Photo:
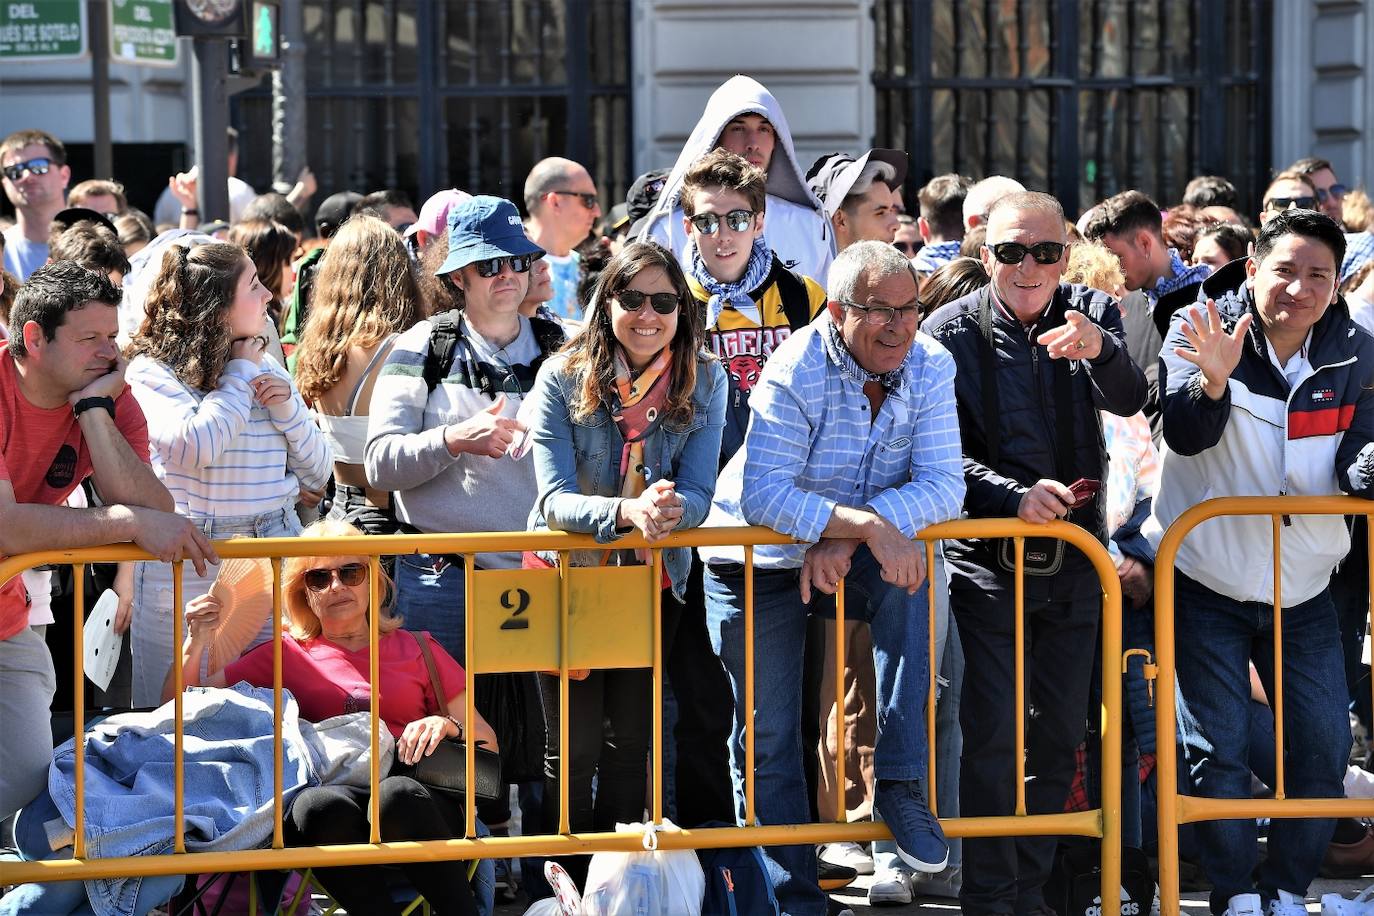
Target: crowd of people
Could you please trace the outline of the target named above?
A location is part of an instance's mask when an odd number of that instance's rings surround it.
[[[1164,530],[1193,504],[1218,495],[1374,494],[1374,210],[1320,158],[1277,171],[1252,217],[1224,176],[1198,176],[1176,205],[1127,189],[1076,213],[1009,176],[936,175],[907,201],[907,154],[891,148],[828,154],[804,168],[779,102],[758,81],[739,75],[716,89],[673,166],[644,174],[608,212],[586,165],[554,157],[532,167],[519,204],[472,189],[438,191],[418,208],[399,189],[339,191],[314,206],[308,169],[289,195],[260,194],[231,177],[231,220],[202,224],[193,172],[173,176],[151,220],[108,178],[75,184],[59,138],[25,129],[0,140],[4,190],[14,208],[0,281],[0,556],[131,541],[159,559],[108,570],[133,659],[120,705],[150,708],[168,699],[178,665],[186,685],[272,684],[271,620],[237,646],[240,658],[215,664],[217,539],[557,529],[593,535],[600,549],[573,552],[571,566],[646,566],[650,552],[617,544],[702,526],[763,524],[795,542],[754,548],[751,574],[740,546],[663,549],[661,645],[669,698],[668,811],[680,826],[743,823],[750,775],[757,824],[882,819],[892,841],[764,847],[767,880],[783,914],[822,916],[844,910],[824,889],[871,872],[870,904],[904,904],[921,895],[955,898],[966,913],[1047,916],[1063,905],[1045,891],[1063,843],[1054,837],[947,839],[939,817],[1011,815],[1015,807],[1016,571],[1024,573],[1026,811],[1046,814],[1095,804],[1100,666],[1101,583],[1082,552],[1048,538],[949,540],[928,559],[917,532],[955,517],[1073,521],[1107,545],[1122,584],[1127,645],[1153,648],[1153,559]],[[1367,667],[1359,663],[1369,619],[1366,526],[1340,517],[1285,517],[1280,560],[1266,518],[1209,521],[1178,552],[1176,600],[1179,746],[1158,748],[1139,659],[1127,674],[1125,820],[1127,845],[1153,845],[1153,761],[1176,752],[1189,793],[1232,799],[1278,788],[1273,772],[1274,564],[1280,564],[1287,797],[1343,797],[1353,752],[1371,732]],[[654,710],[648,669],[576,670],[569,679],[567,748],[560,743],[560,676],[525,674],[477,696],[478,722],[465,721],[466,585],[475,571],[557,566],[547,553],[399,555],[382,563],[382,716],[397,742],[397,767],[381,782],[384,840],[461,836],[463,809],[404,770],[450,735],[470,733],[535,766],[508,768],[506,792],[477,806],[486,829],[554,832],[564,791],[574,833],[644,820]],[[1208,821],[1187,828],[1183,853],[1198,863],[1217,916],[1296,916],[1315,876],[1374,870],[1374,831],[1356,820],[1275,819],[1260,863],[1255,820]],[[284,568],[284,680],[309,720],[367,708],[369,561],[363,556],[297,558]],[[0,589],[0,717],[23,741],[0,741],[0,820],[44,794],[51,752],[58,571],[40,568]],[[302,845],[366,840],[366,792],[317,786],[294,799],[284,835]],[[491,888],[439,862],[406,870],[438,912],[491,912]],[[401,912],[368,873],[336,867],[318,877],[349,913]],[[174,631],[172,562],[184,561],[185,632]],[[840,580],[847,584],[843,655],[831,623]],[[530,900],[552,894],[528,860],[520,867]],[[500,862],[496,887],[514,900],[513,865]],[[586,879],[585,856],[563,861],[576,882]]]

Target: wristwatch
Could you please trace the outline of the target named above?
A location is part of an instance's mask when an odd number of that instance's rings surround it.
[[[73,407],[74,415],[78,417],[87,410],[98,408],[106,409],[113,420],[116,412],[114,399],[109,397],[88,397],[78,401]]]

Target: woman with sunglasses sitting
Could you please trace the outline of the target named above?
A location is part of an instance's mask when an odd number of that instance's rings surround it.
[[[282,586],[285,633],[282,642],[282,686],[296,697],[302,717],[312,722],[369,708],[370,635],[368,558],[364,556],[291,557],[283,561]],[[408,765],[431,753],[442,739],[463,736],[495,746],[495,733],[479,713],[471,729],[465,728],[464,669],[427,634],[401,630],[402,620],[391,612],[391,581],[385,580],[379,622],[380,716],[396,740],[396,766]],[[369,839],[368,791],[339,785],[302,789],[285,815],[283,833],[287,846],[364,843]],[[382,841],[445,839],[464,835],[463,807],[450,796],[432,791],[411,777],[394,773],[380,780]],[[205,593],[190,602],[185,613],[189,632],[182,654],[183,681],[189,686],[221,687],[242,681],[264,688],[273,685],[273,644],[260,644],[220,671],[201,677],[202,660],[210,648],[222,608],[219,599]],[[401,914],[377,868],[347,866],[314,870],[326,890],[350,914]],[[400,869],[438,913],[478,913],[464,861],[404,864]],[[302,535],[324,537],[361,536],[362,532],[347,523],[326,519],[307,528]],[[419,640],[427,642],[446,696],[437,701]],[[174,688],[169,674],[163,698],[170,697]]]
[[[699,526],[707,516],[714,490],[726,404],[727,380],[719,362],[703,350],[703,316],[673,255],[654,243],[632,243],[609,261],[594,290],[582,330],[539,374],[527,409],[539,497],[531,516],[531,527],[590,533],[611,549],[573,553],[574,565],[636,565],[650,561],[647,550],[614,550],[615,541],[634,532],[652,543],[679,529]],[[651,718],[651,673],[645,669],[596,670],[570,684],[570,824],[573,832],[613,830],[616,823],[643,819]],[[558,829],[559,678],[540,675],[548,737],[545,771],[545,827]],[[688,576],[690,549],[665,549],[662,563],[673,598],[662,604],[664,644],[671,642]],[[648,606],[625,606],[626,618],[652,613]],[[572,864],[579,880],[585,875],[585,860]],[[593,774],[598,775],[596,800],[592,793]]]

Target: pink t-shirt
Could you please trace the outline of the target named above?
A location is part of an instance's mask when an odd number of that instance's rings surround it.
[[[319,637],[306,640],[282,638],[282,683],[295,696],[302,718],[314,722],[350,712],[367,711],[370,703],[368,647],[350,651]],[[444,707],[465,690],[465,674],[461,666],[426,632],[417,634],[397,629],[381,636],[379,643],[380,716],[394,736],[400,736],[407,724],[435,712],[431,682],[417,639],[427,639],[445,694]],[[261,644],[224,668],[226,683],[245,681],[257,687],[273,686],[272,643]]]

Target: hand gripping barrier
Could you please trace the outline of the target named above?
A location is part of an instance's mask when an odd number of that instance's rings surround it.
[[[1178,829],[1181,824],[1220,819],[1332,817],[1374,818],[1374,800],[1335,798],[1287,798],[1285,789],[1282,620],[1282,562],[1273,562],[1274,696],[1270,698],[1275,717],[1276,779],[1274,799],[1221,799],[1179,794],[1176,754],[1171,751],[1177,745],[1175,688],[1176,676],[1174,612],[1175,580],[1174,560],[1185,537],[1199,525],[1213,518],[1268,516],[1271,522],[1273,555],[1280,558],[1285,517],[1305,515],[1374,515],[1374,501],[1345,496],[1279,497],[1229,497],[1206,500],[1183,513],[1166,531],[1157,550],[1155,571],[1157,676],[1156,705],[1158,819],[1161,916],[1178,916],[1180,910]],[[1374,538],[1369,545],[1371,562],[1374,566]]]
[[[469,674],[558,670],[561,682],[559,727],[562,747],[568,747],[568,678],[574,668],[651,667],[653,718],[651,819],[662,821],[662,664],[660,636],[662,548],[733,544],[745,547],[745,639],[753,641],[753,547],[792,541],[766,528],[733,527],[684,530],[650,546],[637,536],[621,539],[617,548],[650,547],[652,562],[644,567],[574,568],[567,561],[572,550],[603,548],[591,536],[541,532],[318,538],[235,539],[214,544],[221,558],[271,558],[275,609],[282,607],[282,558],[297,556],[368,556],[370,568],[370,678],[378,679],[379,557],[396,554],[438,553],[459,555],[469,571],[477,553],[528,550],[556,551],[560,561],[555,569],[477,570],[466,577],[466,669]],[[182,667],[174,664],[176,769],[174,854],[148,857],[87,858],[84,819],[84,758],[75,755],[77,825],[73,859],[0,864],[0,884],[320,866],[369,865],[425,860],[493,858],[637,850],[641,837],[622,833],[571,833],[568,818],[568,754],[560,755],[560,832],[550,835],[476,838],[474,798],[467,798],[465,837],[421,842],[381,842],[377,807],[379,721],[374,692],[371,710],[371,833],[369,843],[283,848],[281,751],[275,753],[274,830],[270,848],[230,852],[185,853],[183,784]],[[1016,803],[1014,815],[942,820],[947,835],[963,837],[1074,835],[1102,838],[1102,899],[1117,900],[1120,887],[1121,679],[1113,663],[1102,666],[1102,806],[1088,811],[1028,815],[1025,794],[1023,575],[1018,561],[1016,584]],[[935,568],[935,542],[952,538],[1015,538],[1018,558],[1024,537],[1057,537],[1078,548],[1090,559],[1103,585],[1103,658],[1121,658],[1120,585],[1110,556],[1090,533],[1061,521],[1035,526],[1011,518],[945,522],[922,531],[928,571]],[[755,820],[754,735],[746,729],[746,823],[753,826],[699,829],[663,834],[659,841],[665,849],[865,841],[891,837],[882,823],[832,823],[758,826]],[[133,545],[37,552],[0,560],[0,584],[34,565],[67,564],[75,566],[75,607],[83,609],[82,572],[86,563],[155,559]],[[75,732],[85,734],[81,611],[74,616]],[[843,710],[844,583],[837,592],[835,695]],[[928,793],[931,810],[937,811],[933,701],[925,709],[929,740]],[[281,709],[281,613],[273,613],[274,703]],[[183,633],[182,565],[173,566],[173,627]],[[753,652],[747,653],[745,704],[754,705]],[[838,784],[845,784],[843,728],[836,766]],[[935,594],[930,590],[930,653],[934,655]],[[934,698],[937,664],[930,664],[929,697]],[[469,720],[474,716],[473,691],[465,692]],[[625,607],[646,607],[645,616],[626,615]],[[279,749],[282,724],[277,716],[273,735]],[[474,766],[470,744],[466,766]]]

